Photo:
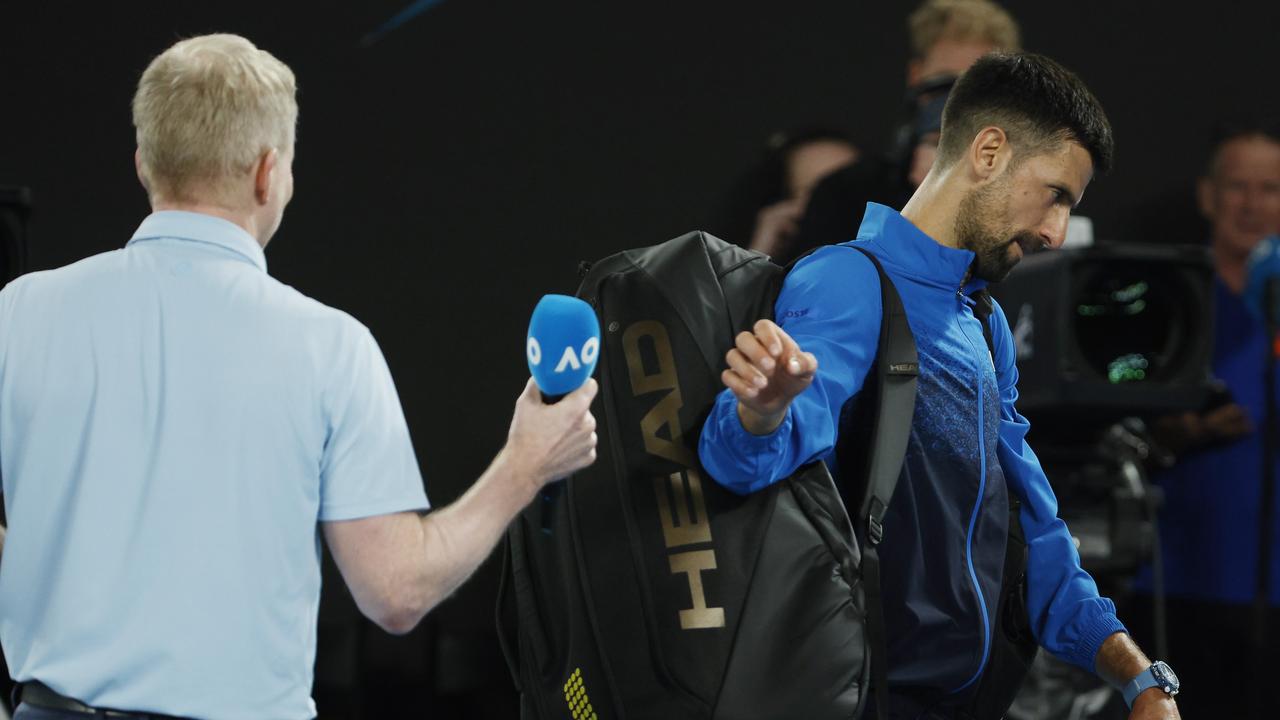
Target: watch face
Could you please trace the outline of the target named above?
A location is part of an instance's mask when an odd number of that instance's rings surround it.
[[[1170,666],[1162,661],[1157,661],[1151,667],[1151,672],[1153,677],[1162,688],[1166,689],[1166,692],[1175,692],[1179,689],[1180,685],[1178,678]]]

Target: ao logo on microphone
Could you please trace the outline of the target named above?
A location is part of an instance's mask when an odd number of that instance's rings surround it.
[[[598,358],[599,348],[599,337],[589,337],[578,352],[571,346],[567,346],[553,370],[556,373],[562,373],[568,370],[578,371],[584,366],[592,366]],[[529,336],[527,344],[528,363],[532,366],[540,366],[542,359],[542,350],[539,342],[535,337]]]
[[[546,295],[538,303],[531,318],[526,341],[526,356],[530,372],[544,396],[559,396],[572,392],[584,384],[594,371],[601,349],[599,324],[594,309],[580,298],[561,295]]]

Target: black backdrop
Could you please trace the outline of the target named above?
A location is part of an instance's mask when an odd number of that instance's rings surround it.
[[[212,31],[241,32],[291,65],[299,76],[301,112],[294,201],[266,255],[272,275],[365,321],[381,343],[399,388],[432,500],[439,506],[455,498],[484,467],[503,440],[512,402],[523,384],[523,334],[529,313],[540,294],[573,290],[576,261],[665,239],[709,223],[728,188],[772,129],[816,121],[847,126],[866,147],[886,141],[905,80],[907,3],[799,0],[782,3],[701,2],[667,6],[575,0],[446,0],[370,46],[359,41],[410,0],[367,0],[361,4],[288,1],[49,3],[9,0],[0,9],[0,184],[28,185],[33,191],[31,266],[48,269],[123,244],[148,209],[133,175],[129,103],[136,78],[150,57],[180,37]],[[1195,240],[1204,232],[1188,203],[1211,125],[1218,116],[1280,115],[1272,47],[1280,27],[1280,4],[1231,2],[1189,5],[1091,0],[1068,4],[1019,0],[1005,3],[1022,23],[1026,47],[1059,58],[1086,79],[1109,111],[1118,141],[1117,169],[1091,186],[1082,208],[1104,240]],[[360,625],[335,573],[327,576],[317,690],[324,717],[391,707],[430,706],[432,717],[505,716],[511,699],[491,631],[495,565],[491,563],[410,636],[394,639]]]

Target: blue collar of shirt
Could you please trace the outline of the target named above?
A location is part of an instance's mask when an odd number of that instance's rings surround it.
[[[183,211],[167,210],[153,213],[143,221],[127,245],[157,239],[172,239],[209,244],[223,248],[239,256],[266,273],[267,267],[263,249],[247,231],[232,222],[209,215]]]
[[[968,277],[975,257],[973,252],[943,245],[922,231],[897,211],[876,203],[868,203],[858,235],[858,240],[865,240],[875,248],[877,256],[899,274],[953,290],[959,290],[966,296],[986,286],[986,280]]]

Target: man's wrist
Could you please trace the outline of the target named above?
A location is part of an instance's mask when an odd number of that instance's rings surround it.
[[[1130,709],[1130,717],[1153,717],[1176,718],[1180,716],[1177,709],[1177,705],[1173,697],[1155,686],[1144,691],[1135,698]]]
[[[785,419],[789,408],[785,406],[780,412],[765,414],[758,413],[739,401],[737,405],[737,413],[739,421],[744,430],[753,435],[761,436],[773,433],[782,423]]]
[[[1140,672],[1129,681],[1121,691],[1127,705],[1132,709],[1139,708],[1139,698],[1150,697],[1155,694],[1171,697],[1177,694],[1180,689],[1180,683],[1172,668],[1162,661],[1156,661]]]
[[[1104,680],[1117,689],[1123,691],[1127,684],[1151,665],[1151,661],[1142,652],[1125,631],[1117,631],[1110,634],[1102,644],[1095,660],[1096,671]]]
[[[491,469],[496,477],[509,478],[508,484],[512,485],[519,489],[520,493],[516,498],[521,501],[521,507],[533,499],[549,478],[539,477],[531,465],[520,457],[519,452],[508,445],[502,448],[493,461]]]
[[[1166,702],[1173,703],[1175,699],[1158,686],[1153,686],[1142,691],[1139,695],[1135,697],[1133,704],[1133,709],[1137,709],[1141,706],[1149,704]]]

